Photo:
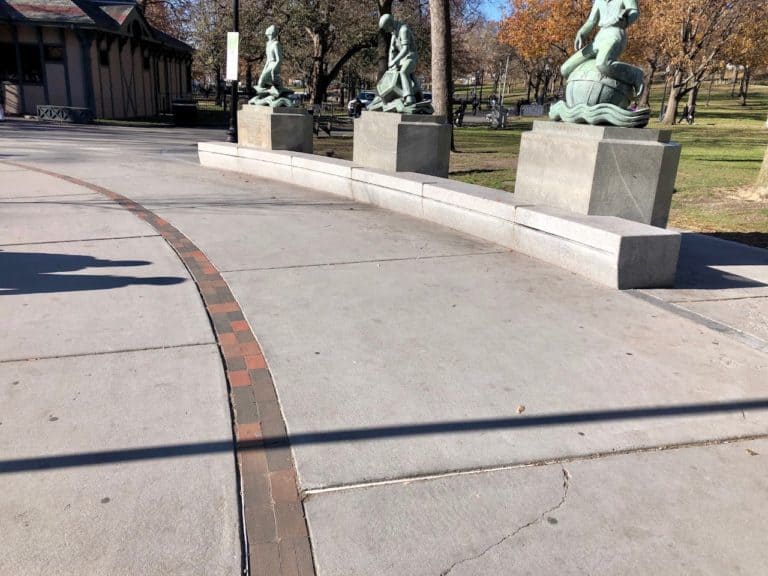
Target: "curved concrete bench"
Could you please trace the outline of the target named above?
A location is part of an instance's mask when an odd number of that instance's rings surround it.
[[[626,289],[670,286],[674,283],[681,238],[679,233],[613,217],[581,215],[553,208],[515,203],[513,194],[438,177],[406,172],[388,173],[355,165],[349,161],[289,151],[272,151],[241,147],[231,143],[206,142],[198,144],[200,163],[207,167],[240,172],[324,191],[426,220],[475,236],[561,267],[613,288]]]

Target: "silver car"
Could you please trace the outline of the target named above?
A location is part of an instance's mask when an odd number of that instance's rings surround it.
[[[355,101],[361,101],[362,109],[366,109],[369,104],[373,101],[376,96],[375,92],[371,91],[361,91],[357,96],[357,97],[349,101],[348,106],[348,112],[350,116],[353,116],[355,112]]]

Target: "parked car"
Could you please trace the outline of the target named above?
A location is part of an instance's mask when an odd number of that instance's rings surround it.
[[[349,101],[348,106],[348,112],[350,116],[355,116],[355,111],[356,101],[360,102],[362,106],[362,109],[366,109],[376,96],[375,92],[371,91],[361,91],[355,98]]]
[[[306,97],[306,93],[294,93],[287,96],[294,106],[298,107],[302,106]]]

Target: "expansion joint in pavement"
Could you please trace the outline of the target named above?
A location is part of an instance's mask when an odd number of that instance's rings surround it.
[[[725,302],[749,300],[761,300],[768,299],[768,295],[755,295],[751,296],[732,297],[722,298],[697,299],[677,300],[667,300],[673,304],[699,303],[712,302]]]
[[[112,237],[104,237],[88,238],[68,240],[45,241],[17,243],[4,244],[0,244],[0,247],[31,246],[36,245],[64,244],[67,243],[77,243],[101,241],[108,241],[134,239],[153,238],[161,237],[159,234],[146,234],[144,235],[118,236]]]
[[[43,360],[52,360],[66,358],[88,357],[141,352],[163,350],[175,349],[215,345],[213,340],[208,342],[203,342],[173,345],[135,348],[126,348],[111,350],[66,354],[61,355],[41,356],[22,358],[0,359],[0,364],[6,363]]]
[[[578,455],[569,455],[556,458],[537,460],[504,465],[471,468],[425,474],[421,474],[356,483],[334,485],[302,491],[302,500],[308,500],[314,496],[322,494],[374,488],[383,486],[409,484],[416,482],[432,481],[457,477],[478,475],[520,469],[548,466],[558,466],[562,467],[567,464],[647,453],[699,448],[768,439],[768,433],[735,436],[689,442],[647,446],[618,450],[604,451]]]
[[[258,342],[239,305],[220,272],[193,242],[168,222],[129,198],[99,185],[37,167],[6,161],[6,164],[48,175],[101,194],[152,226],[176,253],[189,272],[200,294],[218,344],[224,367],[229,392],[241,517],[243,573],[255,576],[279,576],[283,575],[314,576],[315,570],[303,506],[300,499],[295,465],[289,444],[268,445],[269,438],[287,437],[286,427],[279,405],[272,377]]]
[[[301,264],[284,266],[264,267],[233,269],[221,270],[221,273],[254,272],[263,271],[273,271],[308,268],[337,267],[349,265],[381,263],[417,261],[454,258],[500,254],[509,252],[509,250],[494,250],[492,251],[477,251],[464,253],[418,256],[371,259],[333,262],[308,264]]]
[[[676,303],[667,301],[641,290],[628,290],[627,293],[662,309],[730,337],[751,348],[761,352],[768,353],[768,341],[706,316],[683,307],[681,302]]]

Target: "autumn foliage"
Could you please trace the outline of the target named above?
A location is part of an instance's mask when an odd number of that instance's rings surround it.
[[[768,0],[655,0],[640,3],[641,19],[628,31],[629,47],[622,59],[643,67],[646,72],[646,85],[651,85],[655,76],[668,83],[669,93],[665,122],[673,122],[678,104],[687,97],[689,106],[695,105],[696,95],[703,82],[714,77],[727,67],[743,70],[740,94],[746,100],[750,69],[768,64],[768,26],[764,23],[768,10]],[[514,49],[532,83],[546,70],[556,70],[572,49],[573,37],[585,19],[592,4],[591,0],[510,0],[510,16],[501,25],[500,40]]]

